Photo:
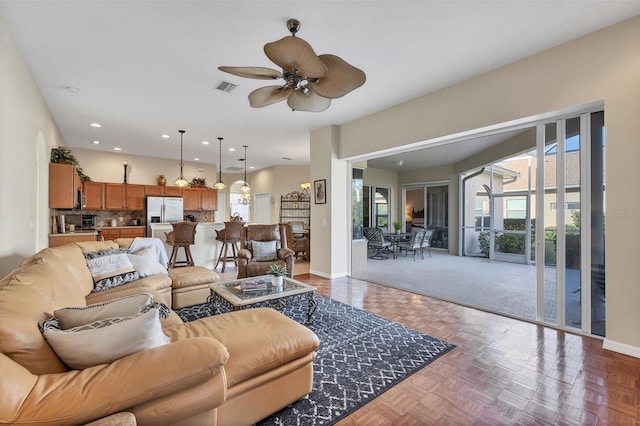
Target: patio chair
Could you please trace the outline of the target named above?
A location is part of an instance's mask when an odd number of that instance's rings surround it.
[[[364,227],[364,235],[368,242],[368,249],[374,249],[375,253],[371,256],[368,257],[371,259],[377,259],[379,260],[388,259],[388,256],[385,256],[382,252],[385,250],[389,250],[392,244],[390,241],[385,240],[382,231],[378,228]]]
[[[423,239],[421,243],[421,255],[423,253],[425,246],[427,249],[427,251],[430,258],[431,258],[430,249],[431,245],[431,241],[433,234],[433,230],[426,230],[424,234]]]
[[[419,251],[423,260],[424,258],[422,251],[422,244],[424,237],[425,233],[424,229],[415,228],[415,233],[412,229],[412,233],[408,241],[402,241],[398,243],[398,247],[399,251],[405,250],[405,258],[408,254],[409,250],[411,250],[413,255],[413,259],[415,262],[415,254]]]

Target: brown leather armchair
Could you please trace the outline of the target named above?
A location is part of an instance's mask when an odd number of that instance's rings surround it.
[[[281,224],[285,226],[287,243],[287,247],[293,250],[295,255],[296,260],[301,253],[307,260],[309,260],[310,242],[309,238],[303,236],[301,237],[295,237],[293,232],[294,226],[294,222],[289,222],[291,223]]]
[[[283,226],[275,224],[271,225],[249,225],[243,228],[240,249],[238,253],[238,279],[269,274],[270,267],[274,264],[279,264],[287,268],[287,276],[292,278],[294,265],[294,252],[287,247],[286,232]],[[276,247],[272,259],[268,253],[265,258],[264,253],[256,253],[253,242],[264,243],[269,243],[275,241]]]

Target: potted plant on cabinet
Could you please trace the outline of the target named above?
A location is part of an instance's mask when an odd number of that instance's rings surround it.
[[[50,163],[63,163],[72,164],[76,169],[80,177],[81,181],[91,181],[91,178],[83,172],[82,168],[79,166],[79,162],[73,154],[70,149],[62,146],[51,148]]]
[[[274,264],[270,266],[269,274],[273,275],[272,280],[272,285],[278,289],[282,289],[283,285],[283,278],[287,272],[286,266],[278,264]]]

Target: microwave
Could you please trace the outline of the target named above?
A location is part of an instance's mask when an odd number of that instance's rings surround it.
[[[66,214],[65,219],[66,223],[75,225],[76,229],[85,230],[94,230],[96,225],[96,214]]]

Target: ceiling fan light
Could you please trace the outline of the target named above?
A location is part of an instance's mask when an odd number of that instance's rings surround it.
[[[297,111],[320,112],[325,110],[331,105],[331,100],[317,95],[313,90],[309,90],[306,94],[296,90],[288,99],[287,103],[292,110]]]

